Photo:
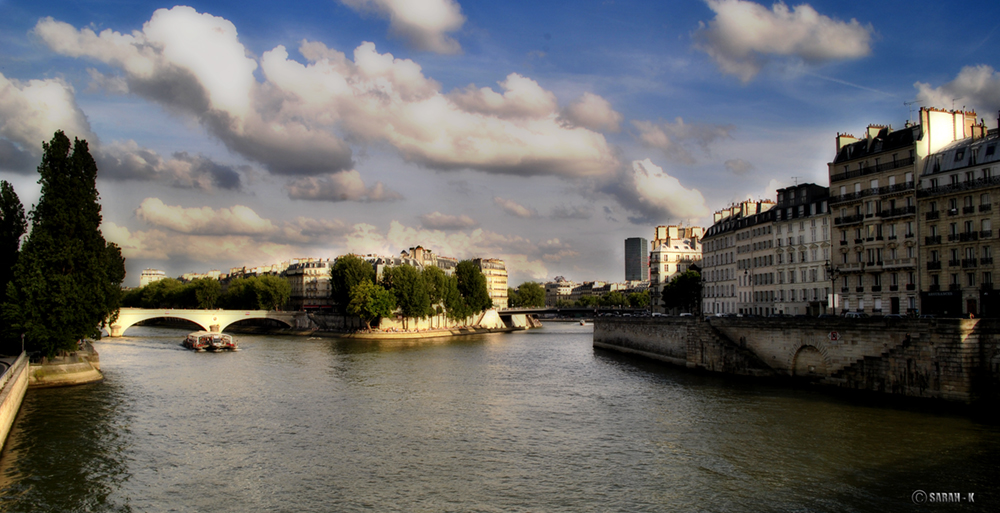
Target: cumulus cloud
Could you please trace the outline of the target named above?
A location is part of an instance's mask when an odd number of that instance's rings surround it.
[[[179,233],[169,230],[154,229],[133,231],[125,227],[106,221],[101,228],[104,238],[119,245],[126,259],[149,259],[154,260],[189,259],[199,262],[210,262],[215,263],[220,261],[241,262],[277,262],[294,256],[299,250],[294,246],[261,240],[256,237],[245,235],[231,235],[209,236]]]
[[[727,170],[737,176],[744,176],[755,170],[755,168],[752,163],[742,159],[731,159],[725,161],[724,165]]]
[[[597,95],[588,92],[566,107],[561,113],[562,119],[572,124],[599,131],[604,130],[616,133],[620,131],[620,124],[623,119],[623,115],[614,110],[608,101]]]
[[[783,2],[774,3],[769,11],[765,6],[746,0],[705,0],[709,7],[717,16],[706,25],[702,23],[694,34],[695,46],[712,57],[724,73],[737,76],[745,83],[753,79],[772,56],[793,57],[810,64],[817,64],[833,60],[852,59],[867,56],[871,51],[871,43],[874,30],[871,25],[863,25],[854,19],[844,22],[820,14],[807,3],[790,8]]]
[[[494,197],[494,204],[498,206],[509,214],[513,216],[527,219],[537,217],[538,215],[537,211],[532,208],[526,207],[514,201],[498,197]]]
[[[674,123],[667,122],[655,123],[649,121],[637,120],[632,121],[633,126],[639,131],[638,137],[645,146],[661,150],[667,157],[676,162],[693,165],[696,161],[691,151],[692,147],[698,147],[706,155],[710,153],[709,149],[711,144],[721,139],[729,138],[735,126],[729,125],[685,124],[682,118],[678,117]]]
[[[158,103],[169,110],[192,117],[231,150],[263,165],[270,173],[297,177],[324,176],[354,169],[351,143],[389,143],[406,160],[437,170],[472,169],[488,172],[519,175],[596,176],[611,173],[619,164],[604,136],[583,126],[566,126],[552,94],[532,80],[513,73],[501,83],[502,93],[472,87],[444,94],[439,83],[423,75],[421,67],[413,61],[378,53],[371,42],[356,47],[351,58],[318,42],[303,42],[299,49],[307,64],[292,60],[282,45],[254,60],[239,41],[235,26],[227,20],[180,6],[156,11],[140,31],[125,34],[107,30],[98,33],[46,18],[36,24],[35,33],[53,50],[63,55],[100,60],[121,75],[120,79],[103,79],[96,81]]]
[[[696,189],[686,189],[678,179],[668,174],[661,168],[652,163],[650,159],[641,161],[633,161],[631,168],[622,169],[616,179],[603,185],[599,190],[615,198],[622,207],[636,214],[628,219],[635,224],[652,224],[661,223],[671,220],[680,220],[704,217],[709,213],[702,193]]]
[[[169,159],[163,159],[154,151],[141,147],[133,140],[113,142],[93,152],[99,168],[99,178],[120,181],[130,180],[153,181],[164,183],[178,188],[208,190],[221,189],[235,190],[241,188],[241,175],[235,168],[218,164],[205,156],[192,156],[185,152],[177,152]]]
[[[436,230],[459,230],[473,228],[477,227],[479,223],[467,215],[463,214],[458,216],[448,215],[436,211],[432,213],[420,216],[421,223],[424,228]]]
[[[256,235],[273,233],[276,229],[270,221],[260,217],[249,207],[238,205],[228,208],[214,209],[210,207],[190,208],[166,205],[158,198],[146,198],[135,212],[136,217],[151,225],[171,230],[179,233],[201,235]]]
[[[1000,110],[1000,73],[988,65],[964,66],[955,79],[939,87],[935,88],[926,83],[918,82],[913,85],[918,89],[917,99],[921,105],[931,106],[941,108],[950,108],[954,105],[965,105],[980,112],[994,113]]]
[[[304,177],[290,181],[286,184],[285,188],[290,198],[294,199],[335,202],[344,201],[367,201],[372,202],[401,200],[402,195],[387,188],[382,182],[378,182],[370,188],[365,185],[359,173],[355,170],[351,170],[319,176]]]
[[[72,86],[61,79],[53,79],[22,81],[9,79],[0,73],[0,170],[22,173],[32,173],[40,160],[42,152],[42,143],[50,141],[57,130],[63,130],[70,139],[77,137],[88,140],[92,145],[97,143],[96,136],[92,132],[84,114],[75,101],[75,92]]]
[[[420,50],[452,55],[461,51],[461,45],[446,33],[458,31],[466,21],[456,0],[341,0],[342,3],[359,12],[372,12],[389,19],[391,34],[404,39],[413,47]]]

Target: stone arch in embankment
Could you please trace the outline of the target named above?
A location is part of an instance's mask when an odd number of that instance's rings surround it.
[[[797,349],[792,357],[788,367],[792,376],[799,377],[824,377],[828,375],[829,359],[825,352],[825,348],[818,348],[812,345],[804,344]]]

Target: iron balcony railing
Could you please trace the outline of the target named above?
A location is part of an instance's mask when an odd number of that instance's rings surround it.
[[[952,184],[941,185],[934,187],[921,188],[917,190],[917,197],[924,197],[935,196],[985,187],[990,186],[1000,185],[1000,175],[987,178],[980,178]]]
[[[912,157],[905,159],[897,160],[893,162],[882,163],[874,166],[868,166],[860,169],[850,170],[836,174],[830,176],[830,182],[843,180],[891,170],[912,165],[916,159]]]

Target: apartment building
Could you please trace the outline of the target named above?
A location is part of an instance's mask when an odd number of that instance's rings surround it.
[[[702,243],[703,257],[701,262],[703,286],[702,297],[703,313],[747,314],[751,313],[766,314],[773,312],[774,276],[774,260],[773,217],[769,212],[776,204],[771,200],[753,201],[748,200],[716,212],[713,218],[714,224],[706,230]]]
[[[480,268],[486,279],[488,292],[495,308],[500,309],[504,309],[508,307],[508,276],[504,261],[500,259],[492,258],[477,258],[472,261]]]
[[[777,204],[773,210],[774,254],[774,270],[777,282],[774,304],[775,313],[790,315],[818,315],[830,312],[828,306],[833,285],[830,279],[831,238],[828,205],[829,189],[815,184],[802,184],[777,190]]]
[[[653,299],[652,312],[665,312],[662,303],[659,299],[664,286],[670,282],[674,276],[685,272],[702,259],[702,249],[701,240],[705,231],[700,227],[659,226],[655,229],[652,249],[649,255],[649,290]]]

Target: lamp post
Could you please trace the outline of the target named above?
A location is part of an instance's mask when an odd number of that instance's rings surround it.
[[[835,291],[836,289],[836,278],[839,274],[838,269],[833,266],[831,260],[827,260],[825,266],[825,270],[830,278],[831,282],[831,294],[829,299],[832,312],[833,315],[836,315],[836,304],[837,295]]]

